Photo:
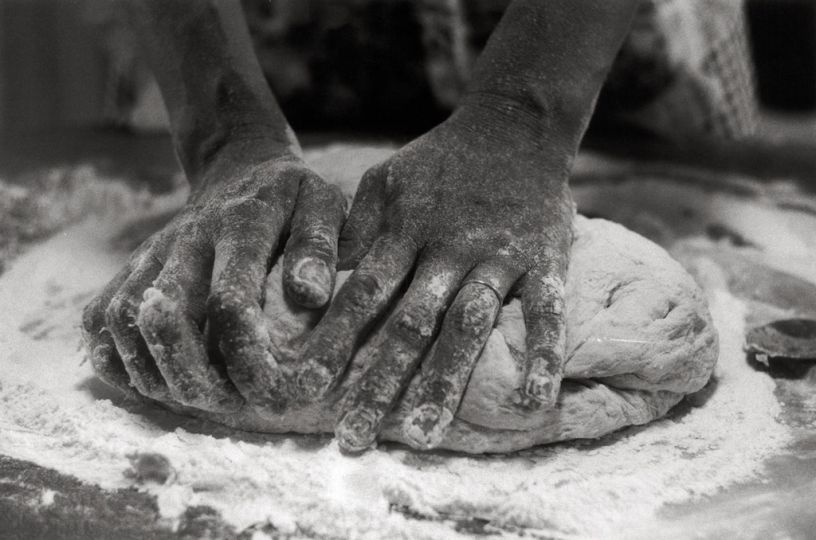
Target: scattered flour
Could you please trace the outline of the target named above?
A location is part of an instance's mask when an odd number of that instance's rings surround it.
[[[131,467],[128,456],[140,451],[163,454],[175,472],[168,484],[141,487],[156,495],[162,515],[171,522],[189,505],[211,505],[239,530],[257,523],[271,522],[279,531],[347,538],[467,538],[452,527],[452,519],[483,518],[507,537],[516,533],[561,538],[626,536],[627,526],[648,520],[665,504],[692,500],[762,474],[762,461],[789,442],[789,432],[774,419],[779,412],[773,380],[747,366],[742,349],[744,305],[724,290],[710,291],[711,312],[720,336],[720,357],[713,391],[704,390],[686,407],[653,424],[594,441],[538,448],[509,456],[460,456],[447,453],[419,454],[398,446],[383,446],[358,458],[344,457],[330,438],[246,434],[176,416],[154,408],[122,407],[101,396],[115,397],[96,382],[78,344],[81,308],[123,263],[128,254],[112,250],[108,241],[119,228],[111,217],[92,217],[61,232],[20,256],[0,280],[0,453],[57,470],[109,489],[130,486],[134,481],[123,473]]]

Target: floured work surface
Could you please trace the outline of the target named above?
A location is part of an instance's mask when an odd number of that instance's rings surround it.
[[[184,526],[190,513],[204,513],[225,530],[240,532],[266,531],[270,535],[411,538],[471,537],[473,532],[550,537],[633,537],[634,528],[663,531],[665,509],[681,502],[692,516],[699,501],[709,517],[714,510],[707,498],[721,492],[739,494],[739,485],[750,484],[758,495],[741,506],[732,504],[705,524],[733,519],[732,533],[752,519],[768,522],[767,512],[755,512],[760,500],[766,510],[782,499],[779,481],[773,480],[779,458],[804,428],[779,422],[787,415],[774,394],[775,380],[748,364],[741,346],[751,304],[720,279],[704,283],[713,323],[720,336],[720,353],[712,382],[647,427],[623,430],[599,440],[549,445],[509,455],[474,457],[444,453],[419,454],[388,443],[358,458],[343,457],[329,437],[251,434],[180,416],[154,407],[128,403],[96,381],[78,346],[79,311],[124,262],[136,238],[161,221],[150,216],[180,204],[183,193],[156,199],[129,192],[118,184],[95,183],[92,169],[70,171],[83,177],[73,185],[90,187],[97,208],[114,207],[110,214],[99,213],[27,249],[0,278],[0,339],[0,454],[30,461],[111,492],[111,499],[130,492],[114,490],[136,486],[151,499],[157,527]],[[11,494],[20,509],[45,515],[67,503],[80,504],[78,515],[92,515],[96,509],[53,484],[48,490],[20,489]],[[169,463],[169,475],[124,474],[147,455],[162,455]],[[377,152],[356,151],[350,160],[348,148],[327,153],[341,166],[358,159],[363,167]],[[676,536],[705,530],[700,519]],[[17,485],[34,485],[30,475],[21,475]],[[105,515],[108,521],[120,520],[120,514]],[[123,220],[131,223],[122,237]]]

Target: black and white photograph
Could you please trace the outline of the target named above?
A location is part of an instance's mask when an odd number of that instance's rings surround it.
[[[0,540],[449,540],[816,540],[816,0],[0,0]]]

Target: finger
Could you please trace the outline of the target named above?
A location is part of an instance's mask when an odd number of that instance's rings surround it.
[[[289,239],[287,243],[284,258],[283,284],[286,294],[297,303],[308,308],[316,308],[324,306],[330,299],[333,292],[337,261],[337,252],[339,232],[345,218],[345,201],[338,187],[327,184],[315,174],[308,174],[300,183],[297,206],[292,219]]]
[[[105,319],[132,385],[143,395],[161,401],[168,401],[170,397],[169,390],[157,366],[137,325],[139,307],[142,302],[144,291],[150,287],[162,269],[161,261],[152,254],[145,253],[139,260],[134,270],[112,298],[105,312]]]
[[[380,233],[384,220],[385,197],[388,168],[387,163],[382,163],[371,168],[363,176],[353,201],[350,213],[341,231],[339,245],[339,261],[338,268],[342,270],[349,270],[355,268],[366,254]]]
[[[169,256],[153,285],[144,292],[144,300],[140,307],[137,323],[149,350],[166,382],[173,399],[187,406],[215,412],[229,412],[237,410],[242,405],[243,400],[229,381],[208,358],[204,339],[200,329],[204,316],[204,308],[212,264],[212,249],[203,230],[196,226],[189,226],[179,230],[176,242],[171,249]]]
[[[403,424],[403,432],[411,445],[421,449],[433,448],[441,443],[464,394],[471,373],[491,332],[505,296],[518,276],[518,272],[493,264],[487,264],[477,268],[468,275],[445,317],[441,332],[430,358],[423,363],[419,384],[413,407]]]
[[[560,257],[548,265],[549,270],[533,271],[525,277],[522,295],[522,306],[527,334],[524,379],[522,390],[523,404],[529,407],[535,408],[545,405],[552,405],[556,402],[564,372],[566,353],[566,329],[564,297],[564,281],[566,273],[566,258]]]
[[[313,401],[325,395],[343,372],[359,339],[370,326],[387,308],[403,281],[411,271],[416,254],[416,247],[410,239],[396,235],[387,235],[378,239],[357,269],[343,285],[321,321],[310,336],[302,351],[298,379],[298,390],[303,400]]]
[[[91,364],[97,376],[105,383],[121,390],[130,395],[135,395],[130,385],[130,379],[119,354],[112,336],[106,327],[105,314],[106,309],[111,299],[131,273],[131,266],[127,265],[106,285],[102,292],[85,307],[82,318],[82,329],[83,339],[89,354]]]
[[[430,346],[446,310],[468,269],[449,261],[431,261],[419,265],[410,287],[378,336],[376,343],[370,350],[373,356],[368,363],[369,367],[344,400],[344,411],[335,431],[341,449],[354,452],[363,450],[373,444],[385,416],[393,407],[418,364]]]
[[[262,306],[265,284],[271,260],[289,215],[279,203],[256,201],[245,202],[224,218],[228,229],[216,245],[212,287],[207,304],[211,336],[221,354],[231,381],[248,402],[260,412],[282,412],[287,405],[283,386],[285,382],[270,351],[270,342]]]

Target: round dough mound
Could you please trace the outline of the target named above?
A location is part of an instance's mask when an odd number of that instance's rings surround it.
[[[691,277],[662,248],[619,225],[607,221],[576,216],[576,232],[566,284],[567,352],[566,374],[556,407],[530,411],[515,405],[521,383],[526,333],[519,299],[510,299],[503,307],[495,327],[472,374],[462,403],[441,448],[473,453],[514,451],[540,444],[579,438],[595,438],[630,425],[641,425],[662,416],[685,395],[701,389],[711,376],[717,357],[717,337],[703,296]],[[341,395],[365,370],[366,343],[355,355],[341,386],[322,403],[294,407],[282,415],[264,418],[249,410],[229,415],[196,412],[196,414],[237,428],[265,432],[332,433]],[[305,310],[287,302],[282,289],[280,260],[268,278],[265,310],[273,346],[270,353],[285,371],[294,367],[299,349],[320,316],[320,312]],[[400,429],[415,392],[416,378],[387,420],[380,439],[407,442]],[[340,273],[338,285],[349,273]]]

